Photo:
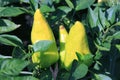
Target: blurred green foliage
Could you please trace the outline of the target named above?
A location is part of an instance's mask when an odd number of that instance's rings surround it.
[[[0,0],[0,79],[5,80],[12,80],[10,79],[17,80],[119,80],[120,78],[119,73],[120,75],[120,20],[120,1],[118,0],[107,0],[107,2],[96,3],[98,2],[94,0]],[[91,53],[92,51],[94,61],[92,65],[89,67],[85,64],[80,64],[77,60],[73,61],[73,65],[71,71],[69,72],[59,67],[59,62],[51,66],[50,68],[46,69],[42,69],[36,68],[34,64],[32,64],[31,60],[31,56],[33,52],[33,48],[35,50],[44,50],[49,47],[50,43],[49,41],[43,41],[43,43],[40,43],[35,45],[31,45],[30,37],[33,19],[34,11],[39,8],[43,13],[43,14],[51,27],[55,36],[58,48],[59,48],[59,35],[58,28],[59,30],[59,25],[63,24],[69,33],[69,30],[75,21],[81,21],[85,26],[87,32]],[[84,59],[86,60],[89,58],[87,57]],[[41,45],[45,45],[42,47],[41,49]],[[81,57],[79,57],[80,61]]]

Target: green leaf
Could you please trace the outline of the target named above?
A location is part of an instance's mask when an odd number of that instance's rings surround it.
[[[43,40],[39,41],[33,45],[33,48],[35,52],[39,51],[43,52],[47,50],[48,50],[48,49],[54,42],[47,40]]]
[[[0,59],[0,75],[18,75],[21,71],[22,70],[30,63],[27,61],[22,60],[18,59]]]
[[[107,43],[111,43],[112,40],[120,39],[120,31],[117,31],[117,32],[110,36],[107,36],[106,40],[110,42]],[[111,45],[112,44],[107,44],[105,45],[109,47]]]
[[[0,43],[3,44],[11,46],[19,47],[23,48],[23,44],[21,40],[17,37],[13,35],[3,34],[1,35],[0,36]]]
[[[81,62],[83,59],[84,58],[82,54],[81,56],[81,54],[76,52],[76,55],[79,61]]]
[[[38,4],[39,0],[29,0],[31,6],[34,12],[36,9],[38,9]]]
[[[107,51],[111,50],[109,49],[108,48],[101,45],[98,45],[96,42],[95,45],[99,50]]]
[[[97,23],[98,29],[99,27],[99,32],[101,32],[105,29],[104,28],[100,22],[100,20],[98,20]],[[97,33],[99,34],[98,31]]]
[[[12,31],[18,28],[19,28],[20,25],[16,25],[16,24],[6,19],[0,19],[0,33],[3,33]]]
[[[20,0],[21,3],[30,3],[29,0]]]
[[[21,59],[25,56],[26,52],[22,49],[20,47],[16,47],[13,49],[12,56],[14,58]],[[18,55],[19,55],[19,56],[18,57]]]
[[[60,8],[59,6],[53,14],[51,15],[54,15],[50,18],[52,18],[52,23],[56,23],[55,22],[60,20],[61,19],[66,17],[67,15],[71,10],[71,9],[66,6],[60,6]]]
[[[90,52],[89,54],[84,55],[83,63],[87,65],[88,66],[90,66],[93,62],[93,56]]]
[[[94,64],[94,69],[96,70],[100,70],[102,65],[99,61],[95,61],[97,62]]]
[[[115,45],[118,50],[120,51],[120,44],[116,44],[118,45]]]
[[[57,76],[57,80],[69,80],[70,73],[67,71],[63,69],[61,71],[60,69]]]
[[[52,6],[53,7],[49,7],[48,5],[41,5],[40,10],[44,13],[50,12],[54,12],[55,10],[56,9]]]
[[[66,14],[70,12],[72,9],[66,6],[62,6],[58,7],[58,9],[66,13]]]
[[[40,3],[40,5],[48,5],[52,6],[53,4],[53,0],[41,0]]]
[[[76,11],[88,8],[90,6],[96,1],[94,0],[76,0],[76,2],[77,4],[75,9]]]
[[[88,10],[88,21],[91,27],[92,28],[96,27],[97,23],[96,25],[98,18],[98,17],[94,11],[89,7]]]
[[[108,20],[108,22],[109,20],[112,25],[115,21],[116,16],[117,6],[114,6],[110,8],[107,10],[108,17],[107,15]]]
[[[102,45],[100,45],[108,49],[109,51],[111,47],[111,39],[110,41],[106,41],[102,42]]]
[[[100,32],[104,30],[104,28],[103,28],[101,23],[100,22],[98,15],[99,13],[99,9],[101,8],[97,7],[94,9],[94,14],[96,14],[92,17],[96,16],[94,17],[97,19],[96,23],[93,24],[96,24],[96,29],[98,25],[99,30],[98,30],[95,32],[98,33],[98,31]]]
[[[113,25],[112,26],[112,27],[116,26],[120,26],[120,21],[118,22],[117,22]]]
[[[73,2],[72,4],[71,0],[65,0],[65,1],[69,7],[73,9],[74,7]]]
[[[42,80],[52,80],[52,74],[50,70],[51,69],[46,69],[48,70],[42,70],[40,73],[42,75],[39,75],[39,79]],[[38,74],[39,73],[36,74],[37,76]]]
[[[22,14],[28,12],[25,8],[17,7],[0,7],[0,17],[14,17]]]
[[[71,80],[75,80],[83,78],[87,73],[88,72],[88,68],[85,64],[81,64],[78,66],[77,67],[73,73],[72,76],[73,77],[69,79]]]
[[[84,63],[85,64],[88,66],[90,66],[92,64],[93,60],[93,55],[90,53],[85,55],[79,54],[81,53],[76,53],[78,59],[80,63]]]
[[[102,28],[109,27],[110,25],[105,16],[105,12],[101,12],[103,11],[100,9],[99,10],[99,18],[100,24],[104,27]]]
[[[97,60],[99,60],[102,56],[101,52],[99,51],[98,50],[95,54],[95,55],[94,59]]]
[[[52,0],[56,3],[60,3],[61,0]]]
[[[102,74],[95,74],[96,80],[112,80],[109,76]]]
[[[0,76],[0,79],[5,80],[40,80],[32,76]]]
[[[99,10],[99,19],[100,23],[104,28],[106,24],[105,23],[106,19],[105,16],[105,12],[101,12],[103,11],[100,9]]]
[[[120,39],[120,31],[116,32],[115,35],[114,33],[112,37],[115,39]]]
[[[10,4],[18,2],[20,2],[20,0],[0,0],[0,7]]]

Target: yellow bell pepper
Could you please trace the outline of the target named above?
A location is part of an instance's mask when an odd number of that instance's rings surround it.
[[[49,48],[47,51],[43,52],[35,52],[32,56],[32,62],[36,64],[39,64],[39,67],[42,68],[46,68],[50,66],[56,62],[58,61],[59,57],[58,51],[57,48],[56,43],[53,32],[52,31],[50,27],[45,18],[39,9],[37,9],[34,14],[34,20],[32,29],[31,34],[31,38],[32,44],[34,44],[39,41],[44,40],[48,40],[53,41],[53,43]]]
[[[68,34],[68,33],[63,25],[60,25],[59,29],[59,33],[60,45],[60,65],[62,69],[64,66],[65,52],[65,45]]]
[[[66,69],[69,71],[71,68],[72,63],[74,59],[78,60],[76,55],[76,51],[77,52],[82,55],[85,55],[91,53],[89,47],[86,33],[84,25],[80,22],[78,21],[75,22],[75,23],[71,28],[68,36],[67,39],[66,43],[65,48],[66,51],[64,64]]]

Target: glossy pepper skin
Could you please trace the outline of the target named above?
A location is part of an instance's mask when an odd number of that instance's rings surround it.
[[[59,57],[59,56],[55,40],[54,35],[49,25],[39,9],[37,9],[34,14],[34,20],[32,29],[31,34],[31,38],[32,44],[34,44],[39,41],[44,40],[48,40],[53,41],[53,43],[49,48],[47,51],[43,52],[35,52],[32,56],[32,62],[39,65],[40,68],[46,68],[50,66],[56,62],[58,61]]]
[[[82,55],[85,55],[90,53],[90,51],[87,38],[86,32],[84,26],[81,22],[77,21],[75,23],[71,28],[66,42],[65,49],[66,51],[64,64],[67,71],[68,69],[68,72],[71,68],[72,63],[74,59],[78,60],[76,55],[76,51],[77,52]]]
[[[68,33],[63,25],[60,25],[59,28],[59,33],[60,47],[60,64],[61,68],[64,68],[64,64],[65,54],[65,45],[68,34]]]

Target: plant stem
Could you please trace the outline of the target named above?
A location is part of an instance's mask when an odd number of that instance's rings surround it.
[[[51,66],[50,68],[51,73],[52,72],[53,79],[56,80],[58,72],[58,63],[56,63],[54,71]]]

